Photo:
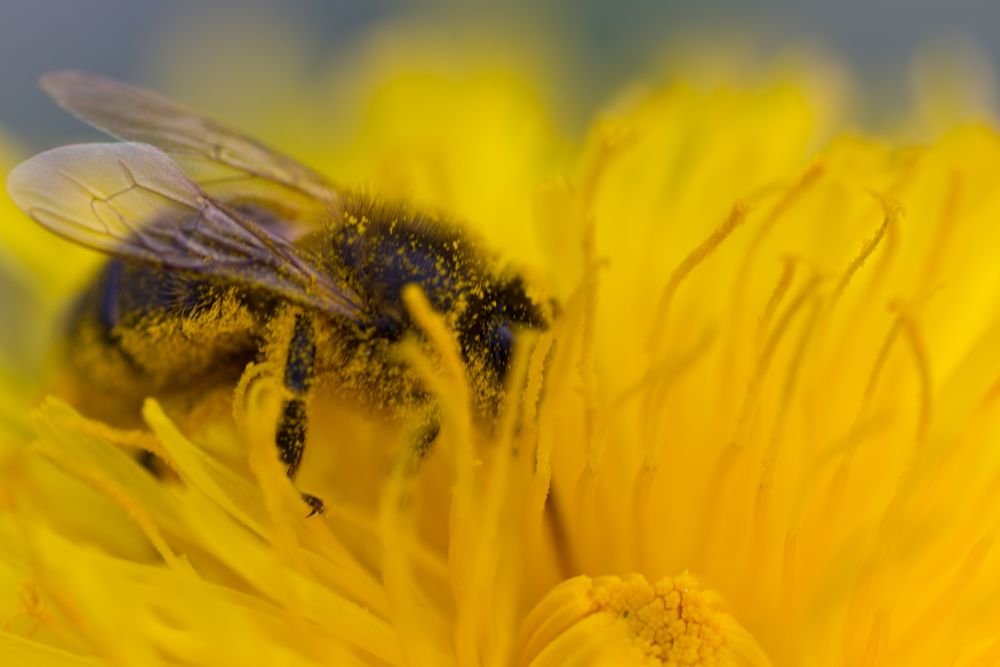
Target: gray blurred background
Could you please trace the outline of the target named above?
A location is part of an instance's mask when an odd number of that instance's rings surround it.
[[[157,64],[177,33],[193,33],[192,22],[204,22],[198,37],[203,43],[215,35],[230,49],[243,14],[261,9],[278,30],[301,36],[306,70],[312,62],[317,68],[385,21],[419,20],[460,41],[466,26],[486,22],[501,39],[515,46],[522,38],[550,43],[558,75],[553,97],[564,101],[571,121],[582,127],[594,108],[624,81],[648,73],[658,57],[673,44],[692,43],[710,46],[716,38],[740,34],[755,55],[764,57],[795,45],[831,54],[853,74],[854,88],[864,91],[851,116],[862,124],[878,123],[875,108],[906,107],[913,93],[911,66],[923,49],[959,49],[963,63],[972,59],[985,95],[992,102],[992,64],[1000,55],[1000,3],[983,0],[845,0],[766,0],[759,2],[732,0],[633,0],[629,2],[575,1],[486,3],[455,0],[239,0],[203,2],[173,0],[0,0],[0,127],[31,151],[81,136],[81,128],[46,100],[34,84],[41,72],[62,67],[84,68],[169,89],[158,77]],[[237,90],[230,92],[245,99],[267,95],[268,90]]]

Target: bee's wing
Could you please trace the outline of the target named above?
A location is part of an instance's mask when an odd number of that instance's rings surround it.
[[[68,145],[39,154],[12,169],[6,182],[11,198],[24,211],[48,230],[88,247],[123,258],[204,275],[211,275],[264,289],[288,299],[357,320],[362,312],[357,295],[320,268],[313,257],[214,201],[180,171],[170,157],[155,147],[138,143]]]
[[[187,175],[211,197],[256,218],[290,239],[314,225],[339,200],[334,187],[322,176],[292,159],[268,148],[257,141],[149,91],[98,75],[79,71],[66,70],[48,73],[40,79],[42,87],[60,106],[85,122],[119,139],[153,145],[170,155]]]

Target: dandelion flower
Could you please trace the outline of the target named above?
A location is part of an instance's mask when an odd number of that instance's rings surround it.
[[[506,401],[494,429],[482,429],[470,413],[468,380],[445,323],[415,291],[406,298],[439,363],[431,364],[415,346],[402,349],[440,402],[443,431],[415,475],[392,464],[403,442],[400,426],[318,397],[301,485],[328,500],[329,512],[308,519],[272,447],[281,394],[266,367],[236,389],[224,410],[204,410],[183,422],[149,399],[143,407],[144,429],[121,431],[83,416],[56,397],[22,417],[13,378],[7,384],[0,455],[0,655],[5,665],[990,665],[1000,660],[1000,565],[991,547],[1000,518],[999,138],[986,127],[965,127],[920,148],[846,136],[818,143],[817,113],[803,87],[781,76],[729,88],[678,83],[628,97],[597,122],[574,162],[540,129],[553,126],[525,78],[496,72],[426,79],[418,87],[408,75],[372,85],[370,185],[456,210],[510,257],[526,262],[559,302],[559,315],[548,332],[523,336],[515,354]],[[493,135],[469,151],[449,130],[487,126],[518,134],[511,142]],[[159,481],[136,463],[134,449],[151,449],[177,474]],[[428,115],[413,114],[427,80],[434,81]]]

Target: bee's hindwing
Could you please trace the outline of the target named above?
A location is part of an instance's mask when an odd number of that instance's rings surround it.
[[[41,80],[42,87],[59,105],[85,122],[119,139],[153,145],[170,155],[182,170],[212,198],[253,216],[262,206],[267,214],[259,216],[285,238],[290,240],[313,228],[339,201],[336,191],[330,182],[318,173],[246,135],[149,91],[102,76],[84,72],[65,70],[48,73]]]

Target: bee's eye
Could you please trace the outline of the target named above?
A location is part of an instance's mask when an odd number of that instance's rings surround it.
[[[501,380],[505,378],[506,374],[509,369],[510,360],[514,339],[514,335],[508,323],[497,323],[490,332],[489,339],[490,358],[493,364],[494,369]]]

